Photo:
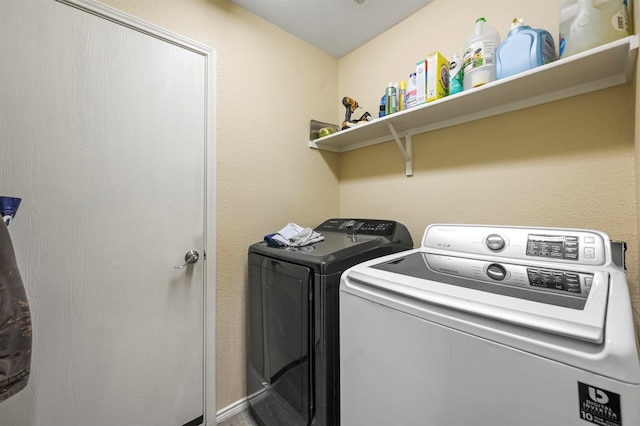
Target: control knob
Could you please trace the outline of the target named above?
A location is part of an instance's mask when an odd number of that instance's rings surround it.
[[[499,281],[500,281],[504,280],[507,276],[507,270],[502,265],[495,263],[488,265],[486,272],[488,276],[494,280]]]
[[[501,235],[497,234],[492,234],[488,236],[487,235],[485,242],[485,243],[490,250],[497,251],[503,249],[505,246],[505,241],[504,239]]]
[[[344,223],[344,227],[348,229],[352,229],[355,226],[356,222],[355,220],[351,219],[349,220],[348,220]]]

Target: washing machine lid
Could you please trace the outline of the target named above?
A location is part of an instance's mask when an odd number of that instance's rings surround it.
[[[457,255],[445,255],[421,251],[393,261],[373,265],[372,268],[464,288],[552,305],[579,310],[584,309],[594,278],[599,275],[597,271],[580,269],[562,269],[555,266],[536,264],[525,265],[503,260],[470,258]]]
[[[387,300],[397,299],[399,307],[403,297],[422,303],[445,307],[449,310],[458,311],[506,323],[594,343],[603,342],[609,282],[609,273],[598,271],[591,272],[592,282],[588,297],[583,297],[543,291],[459,276],[435,271],[429,264],[452,261],[451,257],[446,258],[419,250],[407,255],[397,256],[380,263],[367,262],[346,271],[343,280],[342,291],[364,294],[371,290],[386,293]],[[496,262],[462,259],[471,261],[470,268],[477,268],[481,262],[487,266]],[[504,267],[510,268],[504,263],[500,263]]]

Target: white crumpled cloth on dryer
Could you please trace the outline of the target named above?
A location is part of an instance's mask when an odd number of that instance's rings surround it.
[[[273,241],[276,241],[284,246],[293,247],[300,247],[319,242],[324,240],[324,236],[310,228],[301,226],[294,223],[289,223],[275,234],[268,235],[265,239],[269,239]]]

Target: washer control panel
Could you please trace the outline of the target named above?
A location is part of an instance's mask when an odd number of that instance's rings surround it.
[[[576,261],[580,258],[580,237],[575,235],[543,235],[529,234],[527,243],[526,254],[528,256],[546,257]],[[589,250],[585,250],[584,256],[595,257],[595,248],[591,247]],[[586,245],[588,240],[592,245],[596,240],[592,237],[585,237],[584,241]]]
[[[431,225],[426,229],[423,239],[423,247],[447,251],[472,254],[496,256],[524,260],[535,260],[586,265],[603,265],[608,254],[607,249],[610,242],[606,234],[596,231],[573,229],[544,228],[472,225]],[[495,273],[499,275],[499,269]]]

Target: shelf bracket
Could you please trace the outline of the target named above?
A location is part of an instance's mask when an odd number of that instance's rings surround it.
[[[405,162],[405,170],[406,176],[413,176],[412,163],[412,143],[411,134],[405,134],[404,138],[405,140],[404,145],[402,142],[391,122],[386,122],[387,125],[402,155]]]

